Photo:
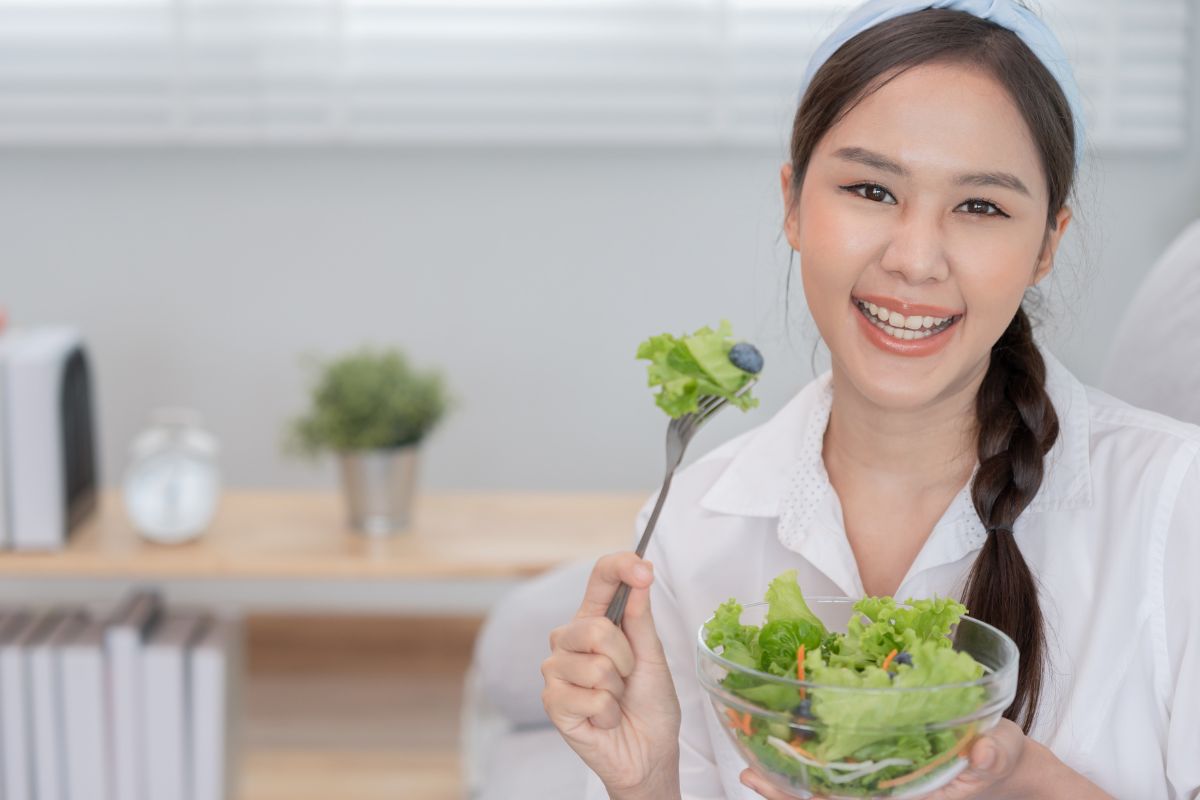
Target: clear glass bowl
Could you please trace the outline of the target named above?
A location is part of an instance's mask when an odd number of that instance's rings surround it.
[[[837,800],[856,798],[912,798],[921,796],[949,782],[968,765],[966,755],[974,738],[995,725],[1015,697],[1018,649],[1009,636],[987,624],[965,615],[951,632],[953,649],[967,652],[984,667],[984,675],[975,681],[918,688],[853,688],[800,681],[741,666],[722,657],[706,646],[702,627],[698,636],[697,673],[728,735],[746,760],[781,790],[800,799],[817,795]],[[722,681],[796,691],[797,705],[789,712],[780,712],[735,694]],[[855,600],[848,598],[805,598],[810,608],[831,631],[846,632]],[[831,763],[820,760],[806,746],[830,741],[832,736],[853,747],[858,760],[847,757]],[[766,602],[745,604],[741,623],[761,625],[767,612]],[[911,753],[914,742],[929,754],[916,760],[890,757],[903,743]],[[828,711],[838,707],[856,712],[835,716]],[[822,707],[831,720],[821,719]],[[963,706],[975,709],[963,716]]]

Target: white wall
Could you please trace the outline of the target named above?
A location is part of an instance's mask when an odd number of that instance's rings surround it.
[[[398,342],[421,364],[443,365],[461,403],[428,445],[423,480],[430,488],[651,489],[661,474],[663,417],[653,404],[633,349],[644,336],[663,330],[683,331],[728,316],[737,334],[758,343],[767,357],[763,407],[745,416],[728,412],[696,441],[697,452],[766,417],[811,376],[812,327],[796,279],[790,320],[784,318],[782,290],[789,252],[779,233],[778,169],[783,152],[712,150],[497,149],[0,150],[0,300],[16,323],[73,322],[86,331],[98,376],[104,481],[111,483],[121,474],[125,446],[154,405],[184,403],[199,408],[223,443],[227,483],[240,486],[304,486],[331,483],[333,466],[290,462],[278,450],[282,421],[302,408],[306,379],[297,358],[305,350],[328,354],[366,342]],[[1050,297],[1050,345],[1086,382],[1097,382],[1113,329],[1138,279],[1176,233],[1200,214],[1200,144],[1167,155],[1109,154],[1084,168],[1082,221],[1069,231],[1060,260],[1067,278]]]

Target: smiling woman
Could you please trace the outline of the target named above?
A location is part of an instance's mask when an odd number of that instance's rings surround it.
[[[1017,516],[1029,505],[1041,484],[1044,456],[1058,436],[1057,414],[1044,389],[1045,368],[1020,301],[1048,272],[1072,213],[1065,203],[1073,181],[1076,149],[1071,107],[1055,78],[1012,30],[953,10],[931,9],[881,22],[853,38],[816,72],[796,118],[790,163],[781,170],[788,240],[802,256],[802,274],[808,306],[833,357],[833,388],[838,401],[826,440],[835,487],[872,492],[850,463],[866,417],[881,412],[956,426],[943,437],[923,437],[926,450],[955,465],[953,489],[971,474],[963,433],[974,428],[981,473],[974,478],[971,497],[990,535],[969,579],[965,599],[975,615],[1012,635],[1023,653],[1017,697],[1010,712],[1028,734],[1040,692],[1044,634],[1034,580],[1011,533]],[[920,542],[881,544],[849,535],[867,588],[894,589]],[[948,321],[917,338],[915,314],[927,314],[920,304],[936,304]],[[873,296],[877,311],[863,314],[865,294]],[[976,419],[963,419],[973,397]],[[888,325],[868,319],[888,314]]]
[[[1194,519],[1200,516],[1200,428],[1129,406],[1082,384],[1035,341],[1023,301],[1050,272],[1072,215],[1068,204],[1084,140],[1074,79],[1055,37],[1031,11],[1014,0],[872,0],[856,9],[815,53],[793,126],[789,161],[780,168],[786,238],[796,253],[808,308],[831,354],[831,370],[807,386],[771,420],[713,452],[678,475],[644,563],[627,553],[599,561],[576,619],[554,632],[543,700],[552,720],[594,773],[589,798],[799,797],[782,769],[766,777],[750,770],[725,735],[730,723],[707,708],[694,673],[695,633],[718,602],[749,596],[782,568],[794,568],[808,595],[960,596],[971,617],[1003,630],[1020,648],[1015,696],[999,725],[961,747],[961,774],[928,797],[951,800],[982,796],[1192,798],[1200,797],[1200,702],[1187,676],[1200,674],[1200,599],[1184,587],[1200,565]],[[634,587],[621,631],[595,617],[621,580]],[[816,768],[824,764],[803,737],[786,742]],[[888,754],[863,748],[843,760],[859,764]],[[732,720],[748,738],[759,733],[741,718]]]

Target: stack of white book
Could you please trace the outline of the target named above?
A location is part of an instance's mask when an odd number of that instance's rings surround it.
[[[0,798],[7,800],[227,800],[231,797],[237,685],[241,638],[236,621],[201,612],[169,609],[155,590],[131,592],[110,614],[94,616],[83,608],[0,610]]]

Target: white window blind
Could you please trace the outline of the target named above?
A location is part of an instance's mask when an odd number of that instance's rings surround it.
[[[811,51],[853,2],[819,0],[0,0],[0,144],[276,143],[565,144],[722,144],[777,147],[787,139],[800,79]],[[1039,7],[1071,54],[1084,95],[1092,143],[1100,148],[1177,148],[1186,144],[1189,0],[1043,0]]]

